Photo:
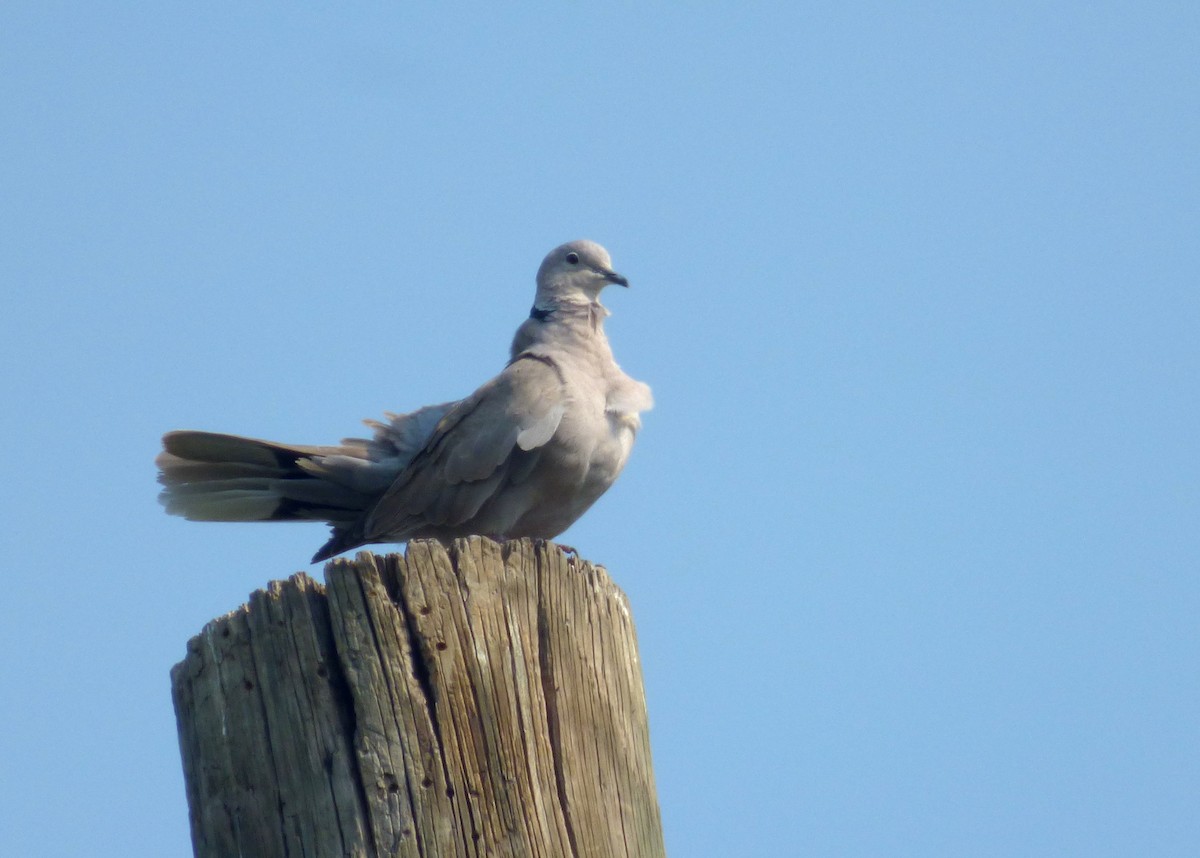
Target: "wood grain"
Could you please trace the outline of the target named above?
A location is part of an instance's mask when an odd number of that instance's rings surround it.
[[[446,548],[437,542],[413,541],[404,556],[363,554],[327,564],[325,588],[302,573],[253,594],[248,605],[207,625],[171,673],[196,856],[548,856],[662,856],[664,851],[651,762],[647,714],[633,622],[626,598],[603,570],[549,543],[469,538]]]

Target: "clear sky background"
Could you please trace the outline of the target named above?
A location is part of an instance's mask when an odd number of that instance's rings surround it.
[[[185,856],[191,851],[168,676],[190,636],[268,581],[299,570],[326,535],[317,525],[195,525],[161,513],[152,462],[163,430],[199,427],[318,444],[361,433],[360,419],[465,395],[502,367],[512,332],[529,311],[535,267],[554,244],[583,236],[604,243],[633,288],[608,291],[609,333],[621,366],[653,387],[657,400],[621,481],[563,540],[606,567],[632,599],[644,665],[667,846],[673,856],[1198,856],[1200,840],[1200,8],[1193,2],[536,4],[303,4],[7,2],[0,6],[0,430],[4,453],[0,662],[0,855]]]

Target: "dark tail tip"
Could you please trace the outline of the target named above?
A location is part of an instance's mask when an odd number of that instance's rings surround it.
[[[320,563],[359,545],[363,544],[351,534],[344,531],[335,531],[329,539],[313,556],[311,563]]]

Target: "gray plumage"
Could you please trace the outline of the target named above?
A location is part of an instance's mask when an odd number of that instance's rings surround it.
[[[530,316],[515,333],[508,365],[469,397],[366,423],[375,431],[370,439],[347,439],[335,446],[298,446],[209,432],[177,431],[166,434],[157,461],[164,490],[159,497],[169,513],[204,521],[326,521],[333,535],[313,558],[314,563],[363,544],[423,538],[449,539],[475,534],[506,538],[553,538],[567,528],[611,486],[625,464],[641,422],[638,414],[653,407],[649,386],[626,375],[615,362],[602,325],[608,312],[598,300],[604,286],[629,283],[612,269],[608,251],[591,241],[574,241],[552,250],[538,270],[536,298]]]

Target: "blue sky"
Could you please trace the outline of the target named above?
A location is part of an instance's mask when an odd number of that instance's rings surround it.
[[[513,12],[482,4],[90,4],[7,2],[0,11],[0,379],[6,619],[0,626],[0,855],[190,855],[168,675],[190,636],[268,581],[300,569],[325,536],[321,527],[200,525],[169,518],[158,508],[152,463],[162,431],[197,427],[317,444],[360,433],[359,420],[464,395],[502,366],[511,333],[529,309],[535,266],[552,245],[583,236],[605,243],[633,288],[608,296],[610,337],[623,368],[653,386],[657,401],[619,484],[564,537],[629,592],[639,630],[666,838],[673,856],[1189,856],[1200,854],[1200,468],[1195,430],[1200,420],[1200,11],[1189,3],[526,5]]]

